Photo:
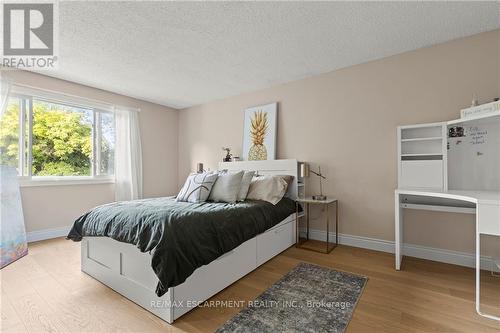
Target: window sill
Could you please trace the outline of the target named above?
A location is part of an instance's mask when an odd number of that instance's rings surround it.
[[[18,179],[20,187],[25,187],[48,186],[57,186],[80,185],[105,184],[110,184],[115,182],[114,178],[94,177],[70,177],[39,177],[25,178],[19,177]]]

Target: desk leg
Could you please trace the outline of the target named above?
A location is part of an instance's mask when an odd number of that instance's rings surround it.
[[[299,232],[299,204],[300,203],[296,202],[296,235],[296,247],[298,247],[300,239]]]
[[[309,203],[306,203],[306,221],[306,240],[309,240],[309,231],[310,213],[310,207]]]
[[[329,204],[326,204],[326,212],[327,216],[326,221],[326,253],[329,253],[329,226],[330,222],[329,215]]]
[[[476,312],[480,315],[484,317],[498,321],[500,321],[500,317],[493,315],[482,313],[480,309],[480,268],[481,264],[480,257],[480,237],[481,235],[479,231],[479,212],[477,209],[476,214],[476,247],[475,266],[476,270],[475,289],[476,294],[475,301]]]
[[[401,270],[402,253],[403,233],[403,214],[402,209],[400,203],[400,196],[397,192],[395,195],[395,266],[396,270]]]
[[[336,246],[337,246],[339,242],[338,240],[338,236],[339,232],[338,229],[338,221],[339,211],[338,204],[338,200],[335,201],[336,217],[336,225],[335,229],[336,237]]]
[[[476,267],[476,275],[475,280],[476,284],[475,288],[476,296],[476,310],[479,315],[482,315],[480,311],[480,238],[478,222],[478,215],[476,211],[476,256],[475,261]]]

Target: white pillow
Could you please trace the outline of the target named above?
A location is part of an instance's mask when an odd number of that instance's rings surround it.
[[[241,171],[236,173],[219,173],[216,181],[214,185],[210,194],[209,199],[216,202],[227,202],[231,203],[236,201],[241,187],[241,183],[244,172]]]
[[[246,199],[250,185],[250,184],[255,173],[255,171],[245,171],[242,178],[240,189],[237,199],[239,201],[243,201]]]
[[[271,203],[275,205],[282,199],[286,192],[287,187],[287,183],[282,177],[278,176],[260,176],[258,177],[253,177],[249,189],[247,196],[247,199],[260,200],[266,201]]]
[[[201,174],[192,174],[188,176],[184,185],[177,196],[176,201],[192,202],[194,203],[201,202],[205,202],[208,198],[211,191],[219,175],[215,173],[203,173]]]

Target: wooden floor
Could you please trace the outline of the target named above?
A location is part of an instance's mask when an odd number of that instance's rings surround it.
[[[307,262],[367,276],[369,280],[346,332],[500,332],[500,323],[477,316],[474,309],[474,273],[471,269],[405,257],[404,271],[395,272],[393,255],[369,250],[340,246],[327,255],[294,248],[289,249],[215,296],[212,300],[252,300],[300,262]],[[211,332],[239,311],[234,308],[212,307],[198,308],[177,320],[173,326],[169,325],[80,271],[80,244],[62,239],[57,239],[30,244],[29,255],[1,270],[1,332]],[[485,271],[482,280],[485,300],[489,305],[484,310],[500,312],[500,278],[492,277]]]

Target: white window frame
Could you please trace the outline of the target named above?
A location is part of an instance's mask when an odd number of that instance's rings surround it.
[[[113,113],[112,107],[102,107],[85,103],[75,102],[63,95],[59,96],[56,94],[51,93],[49,97],[45,97],[43,91],[38,94],[27,94],[14,92],[8,98],[19,98],[21,103],[19,113],[19,132],[19,173],[18,177],[20,186],[24,187],[35,186],[94,184],[115,183],[115,170],[113,170],[113,175],[99,175],[100,158],[99,143],[101,140],[100,134],[101,132],[100,123],[101,114],[106,113]],[[33,117],[33,99],[47,102],[91,110],[93,115],[92,130],[92,143],[91,176],[32,176],[32,139]],[[27,144],[25,136],[26,127],[28,127]]]

